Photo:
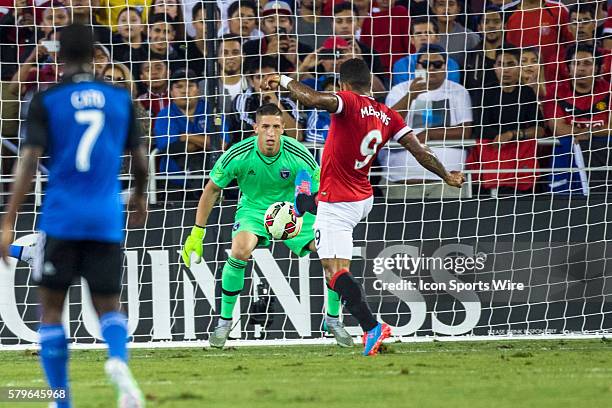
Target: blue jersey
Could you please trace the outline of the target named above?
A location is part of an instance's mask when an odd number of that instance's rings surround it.
[[[39,229],[53,238],[71,240],[89,240],[107,242],[121,242],[123,238],[124,218],[120,195],[120,183],[118,179],[121,163],[121,156],[126,148],[132,150],[138,146],[140,139],[135,119],[131,98],[127,90],[94,80],[90,74],[80,73],[66,78],[62,83],[34,96],[28,114],[25,145],[42,147],[49,157],[49,180],[46,190],[39,225]]]

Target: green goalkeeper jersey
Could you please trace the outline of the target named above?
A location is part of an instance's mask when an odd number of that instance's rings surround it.
[[[250,137],[233,146],[218,159],[210,174],[211,180],[221,188],[225,188],[235,178],[241,192],[239,207],[246,207],[256,210],[266,210],[273,203],[280,201],[286,201],[293,202],[295,189],[294,181],[298,172],[304,168],[313,178],[312,192],[318,191],[319,185],[320,168],[309,151],[297,140],[283,135],[280,141],[280,149],[277,155],[269,158],[259,151],[257,143],[257,136]]]

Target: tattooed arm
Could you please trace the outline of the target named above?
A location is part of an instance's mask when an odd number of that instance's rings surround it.
[[[319,92],[296,80],[293,80],[286,85],[286,89],[290,92],[292,97],[307,107],[325,110],[331,113],[337,112],[339,103],[338,98],[334,94],[327,92]],[[278,74],[269,74],[264,77],[264,89],[270,89],[275,90],[280,86],[284,87],[281,83],[281,76]]]
[[[430,148],[425,145],[420,143],[412,131],[399,140],[399,143],[414,156],[423,167],[439,176],[447,184],[451,186],[460,188],[465,179],[464,175],[460,172],[454,171],[448,172],[444,166],[435,155]]]

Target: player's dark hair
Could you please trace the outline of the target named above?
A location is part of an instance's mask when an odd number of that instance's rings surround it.
[[[436,34],[439,34],[439,26],[437,20],[426,16],[418,16],[413,18],[412,18],[410,22],[410,34],[414,34],[414,27],[418,24],[431,24]]]
[[[596,72],[597,74],[602,62],[602,57],[598,50],[593,46],[585,44],[580,44],[576,46],[570,46],[567,50],[565,56],[565,61],[568,66],[573,62],[577,53],[581,52],[585,52],[590,54],[593,56],[595,65]]]
[[[262,116],[277,116],[282,117],[283,114],[280,108],[275,104],[271,103],[267,103],[260,106],[256,111],[256,119]]]
[[[94,47],[94,41],[92,29],[81,24],[72,24],[63,28],[60,38],[59,60],[65,63],[72,64],[76,64],[91,63],[93,59]]]
[[[362,59],[357,58],[353,58],[344,62],[340,67],[340,82],[350,84],[353,88],[357,88],[363,90],[369,90],[371,85],[371,73],[369,67]]]
[[[514,56],[519,63],[520,63],[521,59],[521,50],[517,48],[512,47],[506,48],[503,47],[496,50],[495,57],[496,61],[500,56],[507,55],[509,55]]]
[[[237,11],[242,7],[249,8],[253,11],[256,17],[258,16],[258,7],[256,3],[252,1],[248,0],[237,0],[230,4],[227,10],[227,17],[230,18]]]
[[[242,41],[240,36],[233,34],[226,34],[219,38],[218,41],[217,46],[219,50],[223,44],[223,43],[228,42],[236,42],[240,45],[242,45]]]
[[[278,61],[276,57],[268,56],[264,56],[260,58],[254,57],[256,58],[250,58],[245,61],[245,65],[244,70],[246,74],[254,74],[260,72],[261,69],[266,68],[271,68],[276,71],[278,71]]]
[[[568,7],[568,14],[571,18],[572,13],[581,14],[588,13],[590,14],[592,19],[595,19],[597,11],[594,3],[576,3]]]
[[[417,61],[420,59],[421,55],[426,54],[438,54],[442,56],[445,61],[447,61],[447,54],[445,48],[437,44],[426,44],[421,47],[417,52]]]
[[[204,3],[202,2],[197,2],[192,9],[192,20],[195,21],[196,19],[197,14],[201,11],[204,12]],[[206,17],[204,14],[202,17],[203,21]]]
[[[157,13],[151,16],[150,15],[148,22],[146,23],[150,26],[157,23],[165,23],[169,24],[174,30],[173,24],[175,21],[170,17],[166,14],[162,13]]]
[[[352,11],[353,15],[357,16],[359,14],[358,11],[357,7],[351,2],[346,1],[336,5],[333,9],[333,15],[335,15],[341,12],[346,11]]]
[[[492,13],[496,13],[499,14],[503,21],[503,11],[498,6],[494,5],[489,5],[485,8],[484,12],[477,16],[477,23],[478,25],[483,24],[486,16],[486,14]]]

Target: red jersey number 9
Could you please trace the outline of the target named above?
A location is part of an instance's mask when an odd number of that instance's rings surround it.
[[[365,167],[375,155],[378,146],[382,141],[382,133],[376,129],[371,131],[365,135],[361,142],[360,149],[360,154],[366,157],[362,161],[356,160],[354,169],[358,170]]]

